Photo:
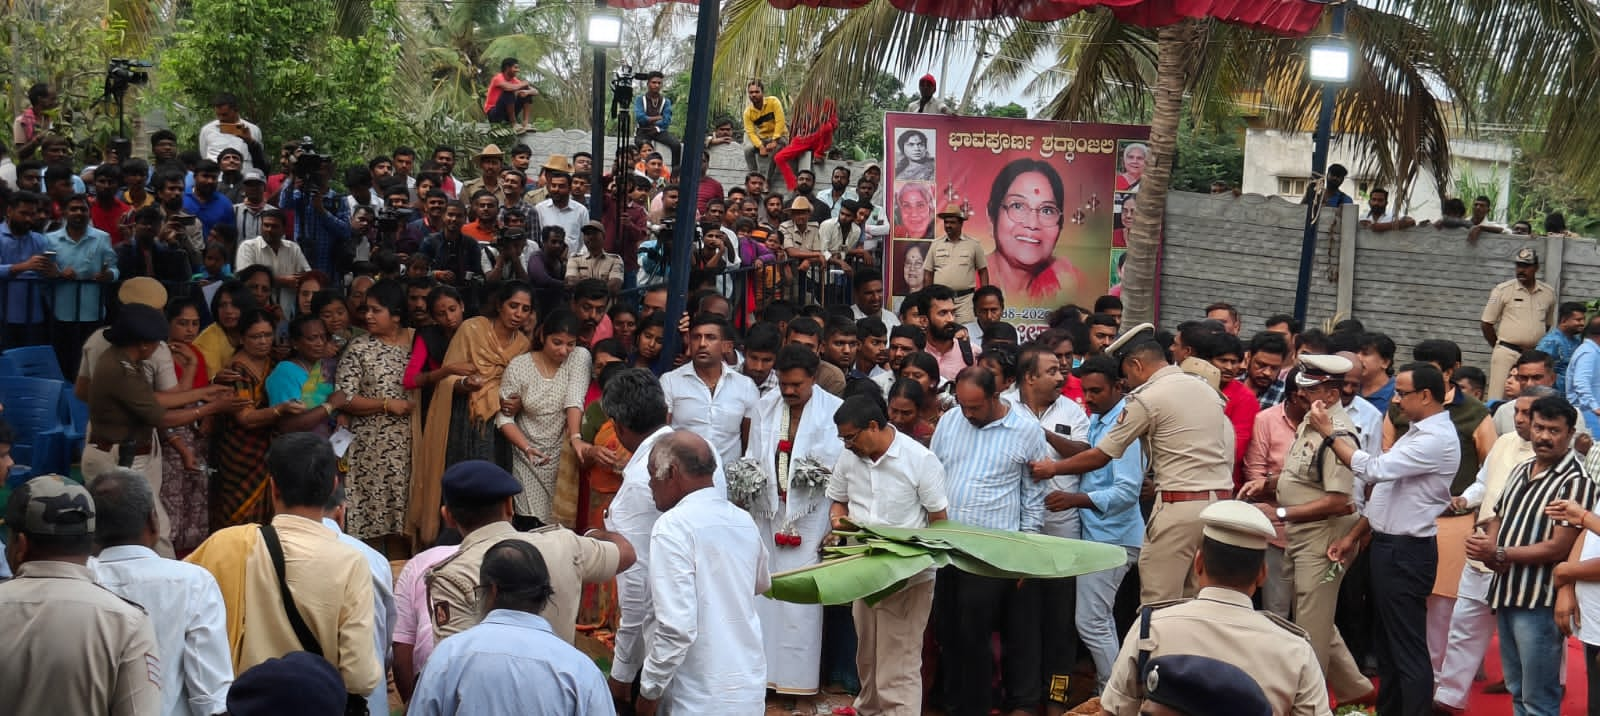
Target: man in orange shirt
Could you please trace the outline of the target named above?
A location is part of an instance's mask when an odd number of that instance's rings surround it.
[[[530,118],[532,98],[539,95],[538,90],[525,80],[519,78],[520,63],[516,58],[504,58],[501,64],[501,71],[492,78],[487,93],[484,110],[490,123],[513,123],[513,131],[520,134],[532,129]]]

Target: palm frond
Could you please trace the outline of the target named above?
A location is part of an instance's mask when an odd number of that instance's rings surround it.
[[[1141,115],[1150,105],[1150,96],[1155,76],[1155,41],[1150,30],[1119,22],[1106,9],[1078,13],[1075,34],[1063,38],[1055,69],[1070,73],[1071,78],[1045,105],[1041,115],[1049,118],[1071,120],[1098,120],[1117,111]],[[1028,90],[1037,89],[1031,83]]]

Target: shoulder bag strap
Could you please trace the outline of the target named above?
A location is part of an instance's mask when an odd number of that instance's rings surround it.
[[[320,643],[310,629],[299,612],[286,581],[284,555],[279,538],[274,527],[269,524],[260,526],[261,533],[272,560],[276,575],[282,602],[291,626],[304,649],[319,656],[325,656]]]
[[[965,365],[970,366],[975,365],[975,357],[969,338],[957,338],[957,343],[961,351]]]

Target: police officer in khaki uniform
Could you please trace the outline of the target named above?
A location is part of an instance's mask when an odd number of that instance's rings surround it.
[[[1331,355],[1306,355],[1288,377],[1297,388],[1291,399],[1297,401],[1306,413],[1317,400],[1328,406],[1336,431],[1326,440],[1302,419],[1276,481],[1277,506],[1264,502],[1256,504],[1268,518],[1285,525],[1287,537],[1286,555],[1292,565],[1295,593],[1294,622],[1307,632],[1323,673],[1327,674],[1336,699],[1343,703],[1369,695],[1374,687],[1362,674],[1333,623],[1344,570],[1330,571],[1334,564],[1327,556],[1328,545],[1346,534],[1360,518],[1355,512],[1353,472],[1329,452],[1329,440],[1347,440],[1359,445],[1357,429],[1340,402],[1344,376],[1353,366],[1347,358]]]
[[[583,584],[605,582],[636,560],[633,548],[622,536],[596,529],[581,537],[557,524],[526,532],[517,532],[510,523],[513,514],[512,497],[522,491],[522,485],[503,468],[488,461],[474,460],[458,463],[445,470],[442,480],[444,522],[465,534],[458,551],[431,569],[426,576],[429,604],[432,611],[436,638],[440,640],[475,625],[480,618],[476,593],[481,563],[489,548],[508,537],[524,539],[538,548],[548,567],[554,595],[541,615],[546,618],[555,634],[572,643]]]
[[[963,234],[963,227],[966,216],[958,204],[950,203],[937,215],[943,222],[945,236],[934,241],[924,268],[924,285],[945,285],[955,293],[956,321],[962,324],[972,323],[975,319],[973,308],[973,296],[976,286],[975,279],[985,285],[990,285],[986,256],[979,241]]]
[[[11,494],[4,515],[14,537],[5,554],[17,577],[0,585],[0,632],[7,639],[6,659],[0,669],[0,694],[4,694],[7,714],[104,714],[112,716],[158,714],[161,708],[160,678],[162,667],[153,628],[142,608],[97,585],[86,565],[94,546],[95,513],[92,499],[84,487],[55,474],[32,479]]]
[[[1515,253],[1515,279],[1503,282],[1493,287],[1481,318],[1482,333],[1492,350],[1487,386],[1490,399],[1499,399],[1506,379],[1521,354],[1533,348],[1554,323],[1557,298],[1553,287],[1536,279],[1540,262],[1536,249],[1524,246]]]
[[[1116,716],[1138,715],[1148,684],[1147,664],[1169,654],[1200,655],[1228,663],[1255,677],[1274,714],[1325,716],[1330,713],[1326,687],[1314,653],[1302,630],[1268,612],[1256,612],[1250,598],[1265,580],[1265,549],[1276,530],[1256,506],[1227,499],[1204,508],[1197,521],[1203,524],[1204,541],[1194,565],[1202,588],[1195,599],[1146,605],[1124,642],[1100,701],[1104,712]]]
[[[1139,556],[1142,603],[1173,600],[1194,593],[1194,576],[1190,569],[1202,539],[1198,515],[1210,502],[1231,499],[1235,433],[1223,412],[1224,400],[1211,386],[1168,363],[1161,345],[1143,334],[1152,328],[1144,323],[1107,349],[1120,360],[1123,375],[1131,389],[1117,423],[1097,446],[1062,460],[1033,462],[1033,478],[1040,480],[1062,474],[1082,474],[1103,467],[1138,440],[1142,440],[1154,469],[1156,499],[1146,532],[1146,543]]]

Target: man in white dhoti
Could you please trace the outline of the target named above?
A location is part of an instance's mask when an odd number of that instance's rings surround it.
[[[818,563],[821,540],[830,533],[827,477],[843,449],[832,419],[842,400],[814,386],[820,363],[819,355],[800,345],[789,345],[779,350],[774,367],[779,389],[763,395],[758,405],[758,420],[752,427],[746,459],[756,462],[765,481],[763,493],[748,507],[770,554],[771,571],[781,572]],[[763,597],[757,600],[768,666],[767,686],[780,694],[804,696],[818,693],[823,634],[823,606],[791,603]]]
[[[835,528],[843,528],[846,520],[856,525],[918,528],[946,518],[945,476],[942,464],[932,452],[888,423],[882,405],[870,397],[857,395],[847,399],[832,417],[841,443],[847,450],[838,460],[829,481],[830,515]],[[854,704],[861,716],[922,716],[921,650],[934,595],[934,570],[910,577],[906,587],[871,606],[861,599],[851,606],[858,636],[857,665],[862,688]]]
[[[679,431],[658,438],[649,454],[650,488],[660,515],[652,529],[649,578],[655,626],[641,673],[636,712],[639,716],[651,716],[658,711],[669,716],[761,714],[765,708],[766,662],[756,601],[771,583],[763,541],[750,515],[727,499],[714,485],[715,457],[709,445],[695,433]]]

